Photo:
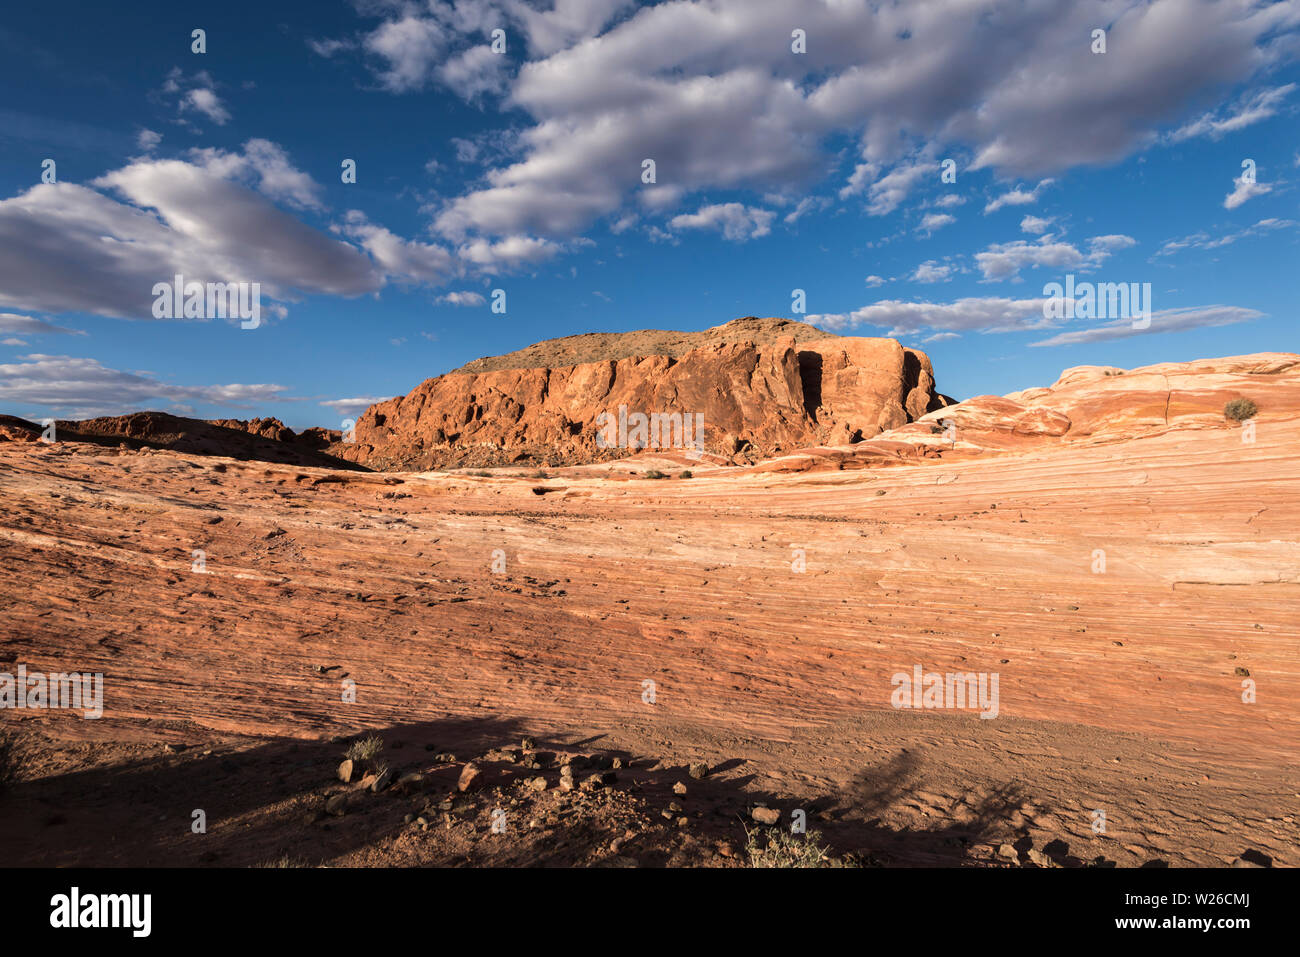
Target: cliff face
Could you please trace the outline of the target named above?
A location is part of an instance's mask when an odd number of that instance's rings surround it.
[[[413,470],[450,466],[486,466],[520,462],[544,465],[578,464],[625,456],[642,440],[650,447],[690,447],[696,434],[679,437],[676,416],[703,427],[702,450],[743,463],[787,450],[814,444],[848,444],[906,424],[946,403],[936,392],[929,358],[890,339],[834,337],[797,322],[745,319],[697,334],[653,333],[673,338],[666,348],[676,354],[616,355],[640,343],[614,336],[575,350],[573,337],[551,353],[562,356],[603,352],[612,356],[570,365],[502,368],[512,357],[474,362],[466,369],[428,380],[407,395],[371,406],[357,421],[354,442],[331,445],[329,453],[373,468]],[[515,355],[521,363],[546,361],[545,342]],[[665,346],[645,333],[628,333],[652,348]],[[672,428],[654,429],[654,415],[672,417]],[[638,433],[638,414],[652,425]],[[610,448],[626,435],[625,446]]]
[[[1117,443],[1176,430],[1234,430],[1240,427],[1225,416],[1225,406],[1236,398],[1256,403],[1259,428],[1270,428],[1300,412],[1300,356],[1293,353],[1264,353],[1154,365],[1128,370],[1112,367],[1083,366],[1067,369],[1052,386],[1026,389],[1003,396],[982,395],[946,406],[858,444],[805,449],[775,457],[757,467],[765,472],[855,468],[906,463],[921,458],[951,459],[1080,443]]]

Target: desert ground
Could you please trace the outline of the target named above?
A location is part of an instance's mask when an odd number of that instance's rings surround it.
[[[1253,443],[1233,424],[1197,416],[1065,442],[951,451],[879,464],[850,450],[805,450],[796,466],[743,465],[667,451],[566,469],[374,473],[85,443],[0,442],[0,670],[104,673],[104,717],[31,710],[3,713],[11,780],[0,800],[0,835],[9,863],[29,865],[746,865],[746,848],[804,815],[828,861],[853,865],[1194,866],[1300,865],[1300,590],[1298,417],[1293,380],[1285,402],[1262,406]],[[891,675],[924,671],[998,673],[999,713],[893,708]],[[348,746],[372,734],[383,741],[350,775],[338,773]],[[206,834],[192,829],[195,809],[206,814]]]

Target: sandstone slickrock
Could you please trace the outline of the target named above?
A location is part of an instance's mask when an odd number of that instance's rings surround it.
[[[1128,370],[1111,367],[1086,366],[1067,369],[1051,387],[1026,389],[1003,396],[982,395],[917,416],[914,420],[853,445],[844,444],[798,449],[760,464],[758,471],[787,472],[895,465],[919,458],[959,459],[967,456],[1048,447],[1058,444],[1121,441],[1174,429],[1239,429],[1223,415],[1226,401],[1243,397],[1256,401],[1260,422],[1292,415],[1300,403],[1300,355],[1289,353],[1264,353],[1156,365]]]
[[[265,853],[299,787],[315,807],[359,721],[419,750],[437,798],[456,788],[459,756],[482,755],[527,733],[547,742],[597,742],[602,753],[568,766],[600,768],[617,753],[660,757],[596,792],[514,789],[524,799],[608,806],[649,774],[655,822],[684,764],[705,761],[714,769],[684,800],[731,836],[752,805],[854,808],[828,832],[864,827],[856,844],[903,863],[952,863],[966,853],[946,846],[955,822],[977,835],[989,863],[1000,843],[1027,836],[1052,860],[1051,840],[1097,865],[1226,865],[1253,847],[1280,867],[1300,864],[1293,769],[1300,758],[1300,676],[1293,664],[1300,570],[1297,357],[1210,360],[1172,371],[1172,415],[1148,415],[1142,375],[1068,374],[1043,397],[1007,400],[1094,424],[1083,433],[1016,435],[1005,416],[957,429],[957,457],[934,431],[943,414],[841,449],[842,456],[886,440],[908,450],[815,475],[700,466],[693,481],[631,482],[602,465],[566,469],[564,492],[536,498],[533,479],[438,474],[390,476],[172,454],[136,455],[85,443],[0,442],[0,595],[8,660],[46,671],[112,675],[105,719],[90,722],[69,711],[6,713],[24,739],[22,797],[0,815],[0,845],[20,864],[144,863],[205,853],[156,823],[174,781],[213,781],[235,794],[254,829],[225,829],[223,864]],[[890,675],[920,663],[930,672],[1000,672],[999,718],[894,709]],[[358,782],[323,815],[316,858],[372,865],[434,842],[337,843],[414,808],[363,793]],[[1242,394],[1259,404],[1256,442],[1221,417],[1224,403]],[[1102,841],[1080,794],[1124,810]],[[338,701],[343,672],[364,681],[363,713]],[[302,763],[284,742],[318,742],[318,759]],[[139,760],[173,739],[193,745],[184,754]],[[879,795],[879,824],[866,825],[857,810]],[[659,685],[653,710],[640,696],[648,676]],[[192,571],[192,548],[208,552],[207,573]],[[800,453],[833,469],[828,447]],[[803,573],[791,569],[793,545],[807,550]],[[496,548],[509,556],[505,573],[489,570]],[[1258,701],[1243,702],[1243,681],[1259,682]],[[57,827],[42,826],[49,806],[68,818]],[[410,499],[378,497],[397,480]],[[706,805],[721,788],[727,810]]]

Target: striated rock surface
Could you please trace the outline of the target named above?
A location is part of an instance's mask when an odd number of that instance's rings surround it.
[[[1111,367],[1084,366],[1067,369],[1051,387],[1025,389],[1005,396],[979,396],[929,412],[857,445],[827,443],[822,447],[797,450],[757,466],[764,471],[803,471],[811,469],[864,467],[880,464],[897,464],[916,458],[950,458],[1082,442],[1116,442],[1175,429],[1226,429],[1239,427],[1225,418],[1224,407],[1232,399],[1247,398],[1257,403],[1259,423],[1293,416],[1300,411],[1300,355],[1289,353],[1264,353],[1157,365],[1128,370]]]
[[[1150,418],[1143,374],[1068,375],[1045,396],[966,404],[956,450],[902,461],[900,433],[931,442],[926,419],[859,444],[895,467],[777,475],[699,462],[650,481],[645,454],[525,480],[509,474],[368,474],[76,443],[0,442],[1,671],[104,674],[104,717],[92,721],[69,709],[4,711],[0,733],[13,739],[18,779],[0,802],[0,845],[14,866],[251,865],[277,855],[337,866],[497,863],[554,865],[560,839],[588,866],[678,836],[743,843],[751,808],[833,810],[809,818],[839,852],[865,848],[888,864],[1006,866],[999,846],[1120,865],[1225,866],[1248,853],[1299,866],[1300,669],[1296,667],[1296,610],[1300,605],[1300,471],[1296,463],[1297,405],[1289,359],[1215,361],[1169,377],[1200,412]],[[595,801],[524,809],[565,795],[562,772],[486,757],[529,736],[545,751],[583,741],[631,761]],[[998,674],[998,714],[895,707],[894,677],[920,666],[937,674]],[[337,780],[346,740],[378,735],[394,775],[425,774],[435,817],[428,831],[402,823],[413,796]],[[628,824],[586,816],[629,794],[633,782],[654,802],[653,819],[622,852],[609,849]],[[1243,391],[1259,405],[1255,443],[1222,421],[1222,404]],[[510,838],[490,834],[497,786],[509,787]],[[1046,410],[1095,423],[1088,435],[1058,434]],[[197,806],[221,823],[196,842],[187,815]],[[483,787],[456,791],[464,761],[484,769]],[[690,817],[686,829],[659,816],[675,797]],[[1014,431],[1026,408],[1046,424],[1033,435]],[[1111,809],[1107,834],[1094,834],[1092,808]],[[527,826],[575,806],[562,824]],[[694,761],[713,768],[702,781],[686,774]],[[519,785],[545,775],[546,791]]]
[[[703,450],[744,464],[800,445],[854,443],[913,421],[947,402],[935,392],[933,370],[927,356],[889,339],[832,336],[804,323],[747,318],[697,333],[648,332],[577,337],[538,344],[520,352],[476,363],[427,381],[407,395],[374,405],[357,420],[354,443],[337,443],[328,450],[334,455],[378,469],[424,469],[453,465],[499,465],[523,461],[549,465],[581,464],[625,456],[636,448],[635,424],[628,431],[629,447],[600,447],[602,413],[618,420],[621,407],[628,415],[703,416]],[[683,447],[675,429],[649,432],[647,448]],[[663,352],[626,354],[629,349],[659,349]],[[584,358],[576,364],[542,364]]]

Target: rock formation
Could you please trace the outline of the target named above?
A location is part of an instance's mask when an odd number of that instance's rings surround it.
[[[324,453],[327,447],[340,439],[341,433],[313,427],[297,434],[276,418],[201,420],[154,411],[144,411],[124,415],[81,420],[59,420],[54,423],[56,439],[61,442],[83,442],[100,445],[163,448],[190,454],[223,456],[244,460],[254,460],[319,467],[354,468],[359,466]],[[39,442],[42,426],[11,416],[0,416],[0,441]]]
[[[832,336],[804,323],[749,317],[698,333],[647,332],[575,337],[538,344],[515,354],[481,361],[422,383],[408,395],[373,405],[357,421],[354,443],[337,443],[329,453],[379,469],[417,470],[450,465],[579,464],[624,456],[637,448],[634,430],[622,448],[599,442],[604,424],[621,415],[703,416],[703,450],[741,464],[805,445],[853,443],[911,422],[948,402],[935,392],[930,358],[891,339]],[[646,447],[682,447],[676,429],[664,436],[650,429]]]

